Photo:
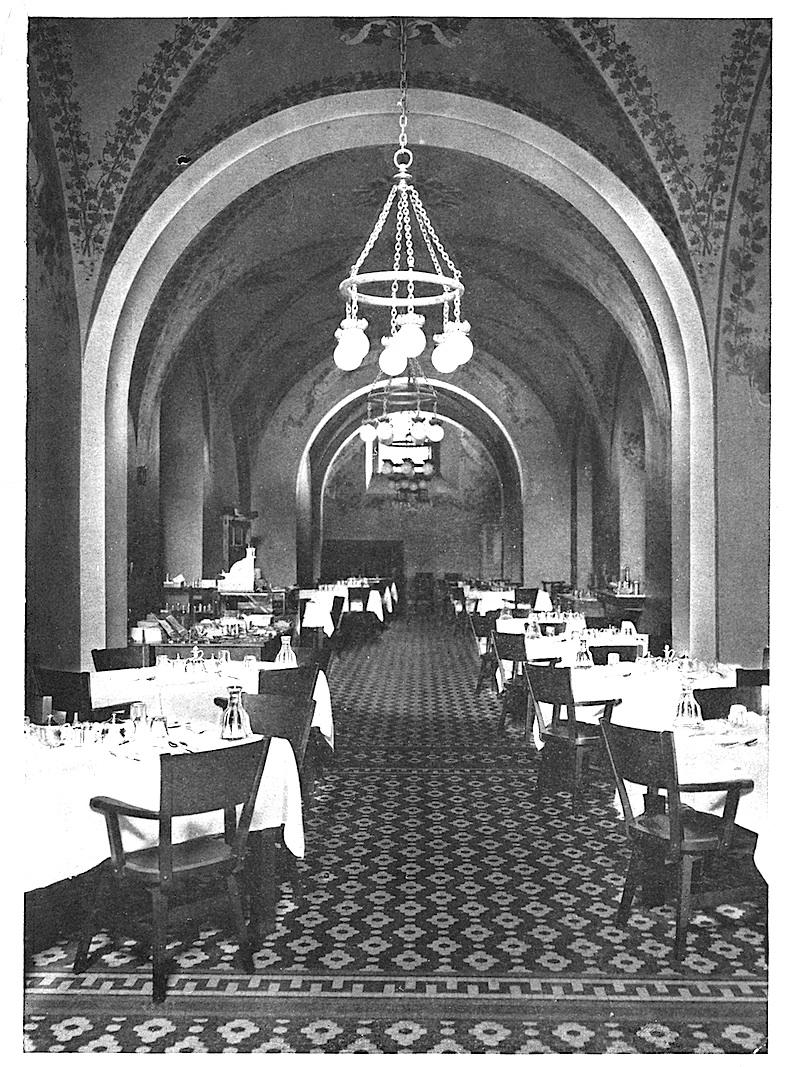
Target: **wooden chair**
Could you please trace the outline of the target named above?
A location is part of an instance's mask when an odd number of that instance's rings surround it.
[[[480,660],[479,671],[475,690],[476,694],[481,691],[484,682],[488,679],[493,689],[497,692],[497,686],[495,674],[495,659],[491,638],[499,612],[490,612],[483,616],[473,613],[467,616]],[[481,652],[481,645],[485,640],[485,647]]]
[[[736,668],[736,688],[738,696],[737,702],[742,703],[750,710],[760,714],[764,713],[764,699],[763,688],[769,685],[769,677],[770,673],[768,668],[753,669],[743,668]]]
[[[124,647],[99,649],[91,650],[92,659],[96,671],[138,668],[149,668],[155,666],[156,658],[156,646],[144,644],[135,644]]]
[[[703,720],[720,719],[728,717],[732,704],[740,702],[737,689],[731,686],[700,688],[694,689],[693,695],[700,707]]]
[[[572,690],[570,669],[532,664],[523,667],[529,695],[525,732],[526,741],[530,736],[534,716],[544,745],[536,792],[537,799],[541,797],[545,769],[550,771],[558,752],[571,755],[573,772],[572,813],[576,814],[585,765],[591,752],[598,750],[601,744],[600,725],[576,720],[575,707],[603,708],[602,719],[608,723],[614,706],[620,703],[620,699],[575,701]],[[552,720],[546,724],[540,703],[553,705]],[[561,717],[561,708],[566,710],[566,718]]]
[[[627,923],[637,889],[649,887],[673,871],[677,881],[676,927],[673,956],[677,962],[683,955],[692,903],[722,902],[718,889],[712,896],[692,893],[695,867],[703,858],[729,852],[752,857],[758,835],[737,825],[735,821],[740,795],[754,786],[751,780],[735,779],[699,784],[678,782],[673,733],[642,730],[619,726],[603,721],[600,726],[623,810],[627,836],[632,848],[626,880],[617,913],[617,926]],[[726,792],[722,816],[699,812],[681,801],[681,793]],[[636,816],[629,793],[629,782],[646,788],[644,813]]]
[[[538,587],[519,587],[515,589],[515,603],[518,608],[532,610],[535,604],[538,591]]]
[[[166,950],[168,921],[195,910],[196,905],[170,907],[172,895],[189,880],[224,879],[229,907],[239,942],[239,951],[246,971],[253,974],[252,948],[245,923],[240,886],[253,811],[270,743],[268,739],[260,738],[251,742],[198,753],[162,754],[160,758],[161,781],[159,810],[144,809],[113,798],[98,796],[91,799],[90,807],[105,816],[111,857],[80,936],[73,968],[75,973],[83,973],[90,964],[89,951],[109,886],[123,893],[129,886],[142,885],[150,892],[152,906],[153,1001],[162,1002],[167,994],[167,965]],[[205,835],[176,844],[172,841],[172,820],[177,817],[220,811],[224,811],[224,834]],[[129,852],[123,848],[119,818],[158,821],[158,845]],[[237,819],[237,805],[242,809]],[[119,917],[119,906],[113,912]]]
[[[595,665],[607,665],[609,654],[614,653],[618,654],[620,662],[633,662],[642,656],[642,646],[638,644],[621,644],[619,645],[589,645],[588,650]]]
[[[258,692],[262,695],[301,695],[308,699],[313,699],[313,694],[319,668],[315,662],[301,666],[279,670],[259,671],[259,685]]]
[[[91,700],[89,672],[53,669],[35,665],[32,667],[36,704],[33,710],[40,712],[42,696],[52,696],[54,721],[92,721],[93,715]]]

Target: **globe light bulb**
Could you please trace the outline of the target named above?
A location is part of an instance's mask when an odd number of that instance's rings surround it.
[[[377,436],[380,441],[385,442],[391,441],[393,437],[393,429],[391,423],[388,419],[383,419],[379,421],[377,428]]]
[[[416,441],[422,442],[428,437],[428,426],[425,421],[425,420],[420,417],[415,417],[411,424],[410,433],[412,438]]]
[[[391,476],[394,470],[394,466],[390,460],[387,459],[382,462],[381,469],[381,473],[385,476]]]
[[[427,340],[421,327],[415,323],[408,322],[402,325],[395,337],[395,342],[407,359],[420,357],[426,346]]]
[[[430,437],[431,441],[435,442],[439,442],[443,439],[444,433],[444,426],[439,422],[431,422]]]
[[[419,492],[419,486],[416,481],[412,481],[409,485],[409,490],[412,492]]]
[[[422,465],[422,472],[426,478],[431,478],[434,472],[434,468],[432,463],[429,459]]]
[[[448,343],[451,347],[452,351],[458,359],[460,365],[466,364],[472,357],[474,345],[465,332],[454,332],[448,338]]]
[[[334,352],[334,362],[339,369],[347,371],[356,369],[361,363],[369,351],[369,340],[364,330],[366,326],[366,320],[355,320],[345,319],[335,333],[338,343]]]
[[[406,458],[402,466],[402,472],[408,479],[412,476],[414,472],[414,466],[412,462],[409,458]]]
[[[444,339],[435,347],[431,357],[432,364],[439,373],[446,374],[452,373],[459,365],[459,360],[458,353],[453,351],[450,340],[450,336],[446,335]]]
[[[377,430],[374,424],[370,423],[364,423],[359,430],[359,436],[363,442],[370,443],[374,441],[377,435]]]
[[[395,377],[401,374],[405,371],[407,364],[407,358],[396,341],[392,340],[387,345],[379,358],[379,366],[382,372],[390,377]]]

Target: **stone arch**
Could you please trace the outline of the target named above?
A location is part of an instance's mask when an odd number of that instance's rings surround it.
[[[221,142],[174,180],[143,216],[111,269],[88,334],[84,357],[81,423],[81,646],[84,659],[93,645],[121,642],[126,626],[126,559],[127,393],[135,349],[146,315],[171,267],[194,236],[229,202],[276,172],[326,153],[385,142],[396,119],[396,90],[371,90],[320,98],[267,117]],[[505,164],[551,189],[586,216],[623,259],[648,304],[665,353],[671,396],[671,485],[673,558],[687,563],[672,570],[673,638],[699,656],[716,654],[716,543],[712,389],[707,344],[701,311],[683,266],[655,220],[627,186],[589,153],[542,123],[496,104],[445,92],[421,90],[414,92],[414,136],[432,146],[469,152]]]

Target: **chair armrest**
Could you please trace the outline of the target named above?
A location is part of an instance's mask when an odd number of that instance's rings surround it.
[[[613,708],[621,703],[621,698],[611,698],[609,699],[583,700],[574,702],[575,707],[597,706],[601,706]]]
[[[90,808],[107,816],[124,816],[136,818],[155,820],[159,820],[159,812],[129,804],[110,797],[97,796],[90,799]]]
[[[754,788],[754,783],[752,779],[736,779],[703,783],[678,783],[678,792],[712,792],[729,791],[735,788],[741,791],[752,789]]]

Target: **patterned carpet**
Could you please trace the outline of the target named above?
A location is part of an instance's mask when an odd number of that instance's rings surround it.
[[[582,815],[571,817],[568,790],[534,802],[538,754],[521,742],[521,724],[510,722],[504,736],[497,735],[498,697],[487,690],[474,696],[477,661],[469,640],[442,623],[396,620],[378,642],[335,659],[329,672],[337,731],[337,754],[319,783],[307,833],[307,859],[299,863],[300,883],[282,880],[276,928],[259,947],[255,976],[238,971],[230,932],[211,921],[187,944],[175,943],[176,965],[165,1004],[151,1004],[149,964],[134,957],[131,943],[112,946],[84,976],[71,975],[74,941],[64,939],[36,954],[26,976],[25,1047],[31,1051],[481,1053],[584,1052],[741,1053],[766,1052],[765,909],[755,900],[694,915],[682,965],[672,965],[673,909],[635,910],[629,926],[621,931],[612,923],[628,857],[624,834],[612,807],[613,790],[604,770],[594,774]]]

